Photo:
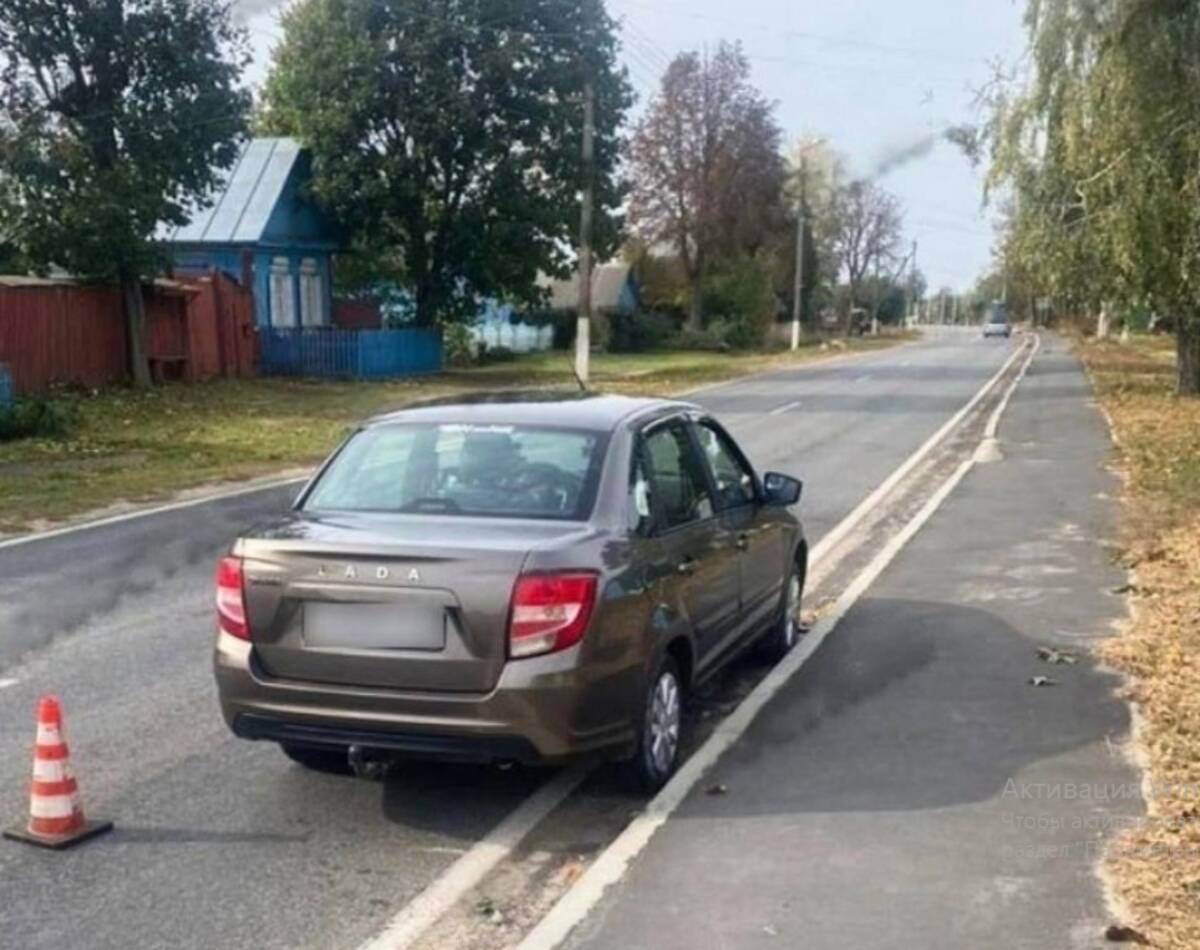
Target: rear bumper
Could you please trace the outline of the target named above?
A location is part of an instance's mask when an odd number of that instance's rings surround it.
[[[243,738],[332,747],[360,746],[414,757],[478,762],[517,761],[528,763],[556,762],[587,754],[620,754],[633,749],[635,699],[642,694],[638,669],[596,675],[576,666],[572,652],[508,663],[495,689],[485,694],[427,693],[288,681],[270,677],[257,663],[250,643],[220,633],[213,661],[223,716],[233,732]]]
[[[234,716],[232,730],[238,737],[254,740],[266,740],[315,747],[346,749],[353,745],[412,757],[469,762],[511,761],[539,763],[543,758],[528,740],[517,737],[494,736],[486,738],[468,736],[436,735],[313,725],[309,725],[252,713],[239,713]]]

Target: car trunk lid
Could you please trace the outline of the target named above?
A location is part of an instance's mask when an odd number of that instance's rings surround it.
[[[373,688],[478,693],[494,688],[507,658],[507,625],[513,587],[531,548],[583,529],[578,523],[354,513],[350,515],[299,516],[242,540],[238,549],[244,560],[246,602],[252,641],[264,672],[283,679]]]

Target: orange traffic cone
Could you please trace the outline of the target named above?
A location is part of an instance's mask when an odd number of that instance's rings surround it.
[[[80,804],[77,786],[69,764],[69,751],[63,736],[61,707],[56,697],[46,696],[39,701],[30,803],[30,818],[27,826],[5,830],[4,837],[54,849],[67,847],[110,830],[113,823],[105,821],[86,821]]]

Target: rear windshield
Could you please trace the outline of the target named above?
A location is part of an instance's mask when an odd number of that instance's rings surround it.
[[[1008,324],[1008,319],[1007,308],[1003,305],[994,305],[989,308],[987,322],[990,324]]]
[[[463,516],[584,520],[589,516],[595,495],[606,436],[598,432],[502,425],[436,424],[387,424],[360,431],[342,449],[303,502],[305,511],[366,511],[439,514]]]

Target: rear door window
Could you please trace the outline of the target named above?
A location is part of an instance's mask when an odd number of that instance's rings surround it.
[[[715,509],[706,474],[684,425],[673,422],[652,430],[645,438],[645,458],[649,466],[651,495],[660,527],[668,529],[713,517]]]

